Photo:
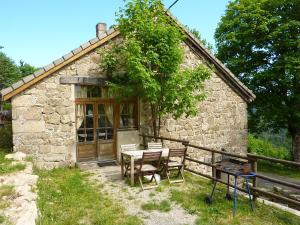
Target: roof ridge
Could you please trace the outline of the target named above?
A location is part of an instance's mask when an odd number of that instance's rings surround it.
[[[78,47],[72,50],[68,53],[57,59],[53,61],[49,64],[36,71],[32,74],[26,76],[14,83],[8,87],[0,91],[1,95],[4,96],[13,91],[17,89],[23,85],[27,83],[40,76],[51,69],[57,66],[66,61],[72,57],[78,54],[90,46],[96,43],[116,31],[116,29],[115,28],[111,28],[104,32],[100,35],[96,37],[91,39]]]
[[[36,72],[25,77],[8,87],[0,91],[0,96],[3,100],[7,100],[34,84],[39,80],[44,78],[53,73],[57,70],[80,57],[82,57],[77,55],[85,54],[89,52],[103,44],[107,41],[121,33],[114,27],[109,29],[100,35],[94,38],[79,46],[78,48],[74,49],[65,55],[55,60],[37,71]],[[232,87],[242,98],[248,102],[254,101],[255,97],[252,91],[248,88],[219,60],[189,31],[187,29],[181,22],[168,11],[165,11],[166,15],[188,36],[190,41],[207,60],[217,66],[221,73],[221,78],[229,82]],[[91,48],[90,51],[86,49]],[[83,53],[84,51],[88,52]]]

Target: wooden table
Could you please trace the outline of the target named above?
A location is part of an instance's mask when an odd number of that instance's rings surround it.
[[[143,153],[145,151],[152,151],[150,152],[157,151],[162,151],[162,156],[160,157],[167,157],[169,153],[169,149],[167,148],[161,148],[163,149],[152,150],[154,149],[148,150],[141,150],[127,151],[123,151],[121,154],[121,172],[123,177],[124,171],[124,156],[126,156],[130,158],[131,167],[129,168],[131,169],[130,176],[131,184],[133,187],[134,183],[134,161],[136,161],[142,159]]]

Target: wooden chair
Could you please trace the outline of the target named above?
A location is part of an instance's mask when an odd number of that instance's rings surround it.
[[[186,154],[187,149],[185,148],[181,148],[179,149],[169,149],[169,152],[168,157],[164,165],[163,171],[166,173],[168,180],[170,184],[175,183],[183,182],[185,181],[184,179],[183,172]],[[171,181],[170,178],[170,172],[174,170],[178,170],[177,178],[180,174],[181,178],[182,179],[179,179]]]
[[[158,187],[158,183],[155,177],[155,173],[159,171],[158,170],[161,160],[162,151],[149,151],[147,152],[143,152],[143,155],[141,160],[140,161],[139,166],[136,167],[138,177],[142,190]],[[142,180],[145,175],[150,175],[152,176],[149,183],[153,182],[153,178],[155,182],[155,185],[144,187],[143,184]]]
[[[149,150],[158,149],[162,149],[163,147],[161,142],[148,142],[148,148]]]
[[[121,153],[125,151],[134,151],[138,150],[137,148],[137,144],[125,144],[120,146],[121,150]],[[127,172],[130,171],[131,167],[130,169],[130,159],[126,158],[123,159],[125,168],[124,176],[127,176]]]

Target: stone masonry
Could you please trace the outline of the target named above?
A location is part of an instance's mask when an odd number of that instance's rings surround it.
[[[12,98],[12,114],[14,150],[23,152],[34,157],[39,167],[54,168],[52,167],[72,165],[76,160],[76,133],[75,120],[74,85],[64,84],[60,84],[59,79],[62,76],[84,76],[103,77],[103,73],[99,68],[98,64],[101,56],[98,48],[78,60],[66,66],[59,71],[53,74],[21,93]],[[230,151],[235,152],[242,153],[246,152],[247,118],[247,103],[231,88],[221,78],[214,74],[211,79],[206,82],[207,99],[199,104],[199,112],[197,116],[192,118],[183,118],[176,121],[171,118],[165,118],[161,134],[163,136],[182,139],[188,139],[191,143],[208,147],[219,149],[224,147]],[[201,59],[193,53],[189,47],[184,44],[185,56],[182,67],[193,67],[202,62]],[[140,109],[140,120],[141,130],[145,130],[145,126],[147,126],[147,111]],[[200,152],[196,150],[192,150],[194,156],[200,159],[206,156],[205,152]],[[110,46],[110,44],[105,44],[105,48]]]

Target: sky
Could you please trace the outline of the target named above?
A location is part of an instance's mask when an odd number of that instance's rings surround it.
[[[96,36],[95,25],[100,22],[105,22],[109,26],[115,23],[115,12],[124,5],[124,0],[20,0],[0,0],[0,46],[5,47],[0,50],[5,53],[17,63],[22,60],[36,67],[41,67],[46,65]],[[171,9],[172,14],[179,19],[181,23],[198,30],[205,39],[214,45],[214,33],[218,23],[224,13],[229,0],[179,0]],[[164,0],[165,7],[169,7],[175,0]]]

